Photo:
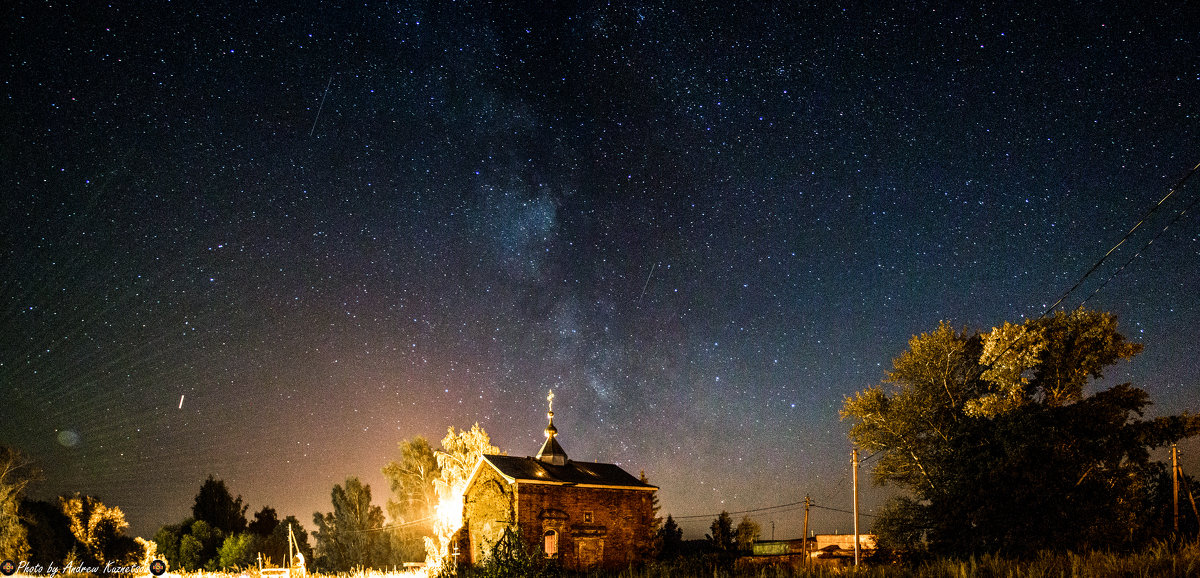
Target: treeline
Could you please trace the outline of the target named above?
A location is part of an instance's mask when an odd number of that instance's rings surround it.
[[[293,515],[280,520],[275,509],[266,505],[254,514],[252,522],[245,517],[249,506],[244,504],[240,495],[234,498],[223,481],[209,476],[195,497],[191,517],[176,524],[162,526],[155,535],[153,542],[159,557],[167,562],[170,569],[182,571],[246,569],[261,562],[266,566],[283,566],[289,564],[289,551],[298,552],[301,557],[290,560],[293,565],[307,562],[312,559],[313,551],[308,541],[308,533]],[[289,540],[293,541],[294,549],[289,549]]]
[[[316,564],[322,571],[345,572],[357,568],[390,568],[413,562],[437,562],[446,555],[451,536],[459,527],[438,516],[438,504],[443,500],[461,505],[461,493],[470,472],[483,454],[502,453],[491,444],[490,436],[476,423],[472,428],[461,430],[449,427],[437,450],[423,437],[401,440],[398,458],[385,464],[382,471],[390,486],[390,494],[386,502],[387,517],[381,507],[373,505],[371,487],[353,476],[331,490],[332,511],[313,515]]]
[[[25,497],[26,487],[40,476],[31,458],[14,448],[0,445],[0,559],[26,562],[33,565],[81,568],[126,567],[142,563],[153,551],[153,545],[147,541],[125,535],[128,524],[120,508],[107,506],[96,497],[78,493],[62,496],[52,501],[31,500]]]

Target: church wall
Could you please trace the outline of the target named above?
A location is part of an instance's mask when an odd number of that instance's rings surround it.
[[[585,569],[593,567],[620,568],[641,560],[649,546],[649,529],[652,519],[651,492],[647,491],[521,483],[517,488],[518,504],[517,516],[521,534],[532,547],[542,552],[545,533],[549,530],[557,531],[559,557],[566,568]],[[586,518],[589,512],[591,517],[590,523]]]
[[[464,560],[472,564],[482,563],[494,545],[502,536],[505,527],[514,525],[516,521],[516,513],[513,504],[513,487],[491,467],[482,467],[471,485],[464,491],[464,511],[463,515],[470,547],[469,557]]]

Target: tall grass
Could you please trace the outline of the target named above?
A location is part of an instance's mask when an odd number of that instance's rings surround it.
[[[942,559],[911,566],[896,565],[851,567],[816,566],[812,567],[772,566],[756,568],[735,569],[699,564],[694,559],[667,564],[658,563],[641,569],[616,572],[595,572],[587,574],[587,578],[835,578],[1076,578],[1200,577],[1200,546],[1195,542],[1180,545],[1160,541],[1140,551],[1129,553],[1095,552],[1080,553],[1066,552],[1045,552],[1032,559],[1016,560],[994,555],[985,555],[962,560]]]
[[[460,572],[463,578],[507,578],[525,576],[561,576],[571,578],[1094,578],[1200,578],[1200,545],[1194,542],[1183,544],[1160,542],[1133,553],[1091,552],[1045,552],[1033,558],[1018,560],[995,555],[986,555],[962,559],[941,559],[910,566],[894,565],[851,567],[816,566],[799,568],[786,565],[749,568],[724,566],[703,558],[684,558],[668,562],[658,562],[636,569],[571,573],[546,566],[526,569],[515,565],[482,567]],[[423,572],[391,572],[364,570],[350,573],[328,574],[309,573],[308,578],[411,578],[424,576]],[[256,569],[241,573],[211,573],[169,574],[169,578],[257,578]]]

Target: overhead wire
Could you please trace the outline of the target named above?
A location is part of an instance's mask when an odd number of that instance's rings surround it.
[[[1093,297],[1114,278],[1118,275],[1166,232],[1172,226],[1180,220],[1200,202],[1200,194],[1197,198],[1180,211],[1152,238],[1148,241],[1140,248],[1124,263],[1106,279],[1090,294],[1079,304],[1081,306]],[[1189,176],[1197,170],[1193,168],[1192,172],[1187,175]],[[1199,163],[1196,167],[1200,167]]]
[[[680,516],[670,516],[675,520],[686,520],[714,518],[721,515],[722,513],[731,515],[755,513],[778,510],[786,508],[796,509],[800,506],[806,505],[804,501],[799,501],[785,504],[730,512],[726,511],[709,514],[700,514]],[[824,506],[809,500],[808,507],[850,514],[853,514],[853,511],[828,506]],[[877,516],[860,512],[859,516],[873,517]]]
[[[1200,169],[1200,163],[1197,164],[1172,186],[1168,193],[1146,212],[1133,227],[1086,272],[1080,277],[1072,287],[1065,292],[1047,309],[1038,318],[1043,318],[1053,311],[1072,293],[1082,285],[1085,280],[1089,277],[1120,247],[1170,198]]]

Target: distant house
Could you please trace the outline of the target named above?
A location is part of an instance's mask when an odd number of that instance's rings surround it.
[[[653,523],[652,497],[656,487],[642,482],[614,464],[571,461],[557,440],[551,405],[545,443],[535,457],[484,455],[471,474],[464,495],[464,529],[469,563],[480,564],[506,535],[515,536],[527,547],[559,562],[566,569],[620,568],[643,561],[650,553]]]
[[[853,563],[855,534],[816,534],[815,539],[815,551],[810,554],[813,559],[822,562],[837,564],[848,564]],[[860,557],[867,557],[874,553],[876,546],[876,536],[872,534],[858,534]]]
[[[755,542],[752,550],[754,559],[742,561],[749,568],[783,564],[796,568],[806,565],[815,564],[838,566],[853,564],[854,558],[854,534],[819,534],[807,539],[764,541]],[[876,548],[876,536],[872,534],[859,534],[859,555],[864,557],[872,555]]]

